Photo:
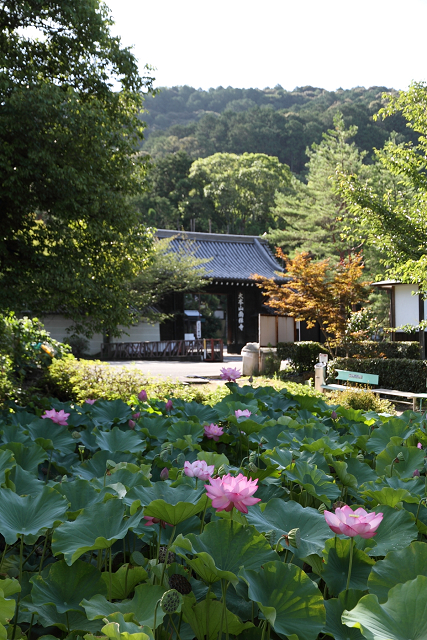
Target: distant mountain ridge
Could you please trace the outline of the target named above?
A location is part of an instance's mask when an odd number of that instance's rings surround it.
[[[187,86],[167,88],[161,88],[155,97],[146,97],[146,110],[141,117],[147,124],[146,139],[143,147],[155,160],[178,151],[185,151],[191,158],[206,157],[218,152],[241,153],[264,153],[278,157],[281,162],[288,164],[295,174],[303,173],[307,157],[305,153],[306,148],[321,141],[323,133],[333,127],[333,116],[340,110],[347,126],[353,124],[359,126],[355,142],[359,148],[371,154],[374,147],[381,148],[392,131],[396,131],[403,141],[413,139],[413,133],[406,128],[406,122],[398,116],[381,120],[374,121],[373,116],[383,105],[382,93],[397,93],[392,89],[381,86],[331,91],[309,86],[300,87],[288,92],[278,85],[272,89],[241,89],[220,87],[206,91]]]

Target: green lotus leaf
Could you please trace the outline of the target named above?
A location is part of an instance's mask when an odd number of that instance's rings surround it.
[[[234,415],[229,418],[229,422],[235,424],[239,430],[244,432],[247,436],[253,433],[258,433],[264,429],[267,416],[265,414],[259,415],[252,414],[251,417],[247,418],[241,417],[237,419]]]
[[[319,451],[324,454],[327,454],[337,456],[343,456],[353,451],[353,447],[347,442],[340,443],[334,440],[327,436],[323,436],[323,437],[316,441],[308,444],[303,444],[301,448],[302,450],[306,450],[310,452],[314,452]]]
[[[125,462],[135,463],[135,455],[122,452],[112,452],[104,450],[104,451],[97,451],[91,459],[80,464],[74,466],[73,469],[76,475],[88,480],[95,478],[103,478],[106,472],[107,467],[106,466],[108,460],[112,460],[116,463]]]
[[[184,441],[185,445],[191,444],[195,444],[202,439],[204,432],[204,427],[200,423],[196,423],[185,421],[178,421],[171,425],[167,430],[168,440],[176,445],[180,443],[180,441]],[[186,448],[180,446],[177,448]]]
[[[314,396],[310,396],[304,395],[305,396],[296,395],[292,397],[297,401],[299,406],[304,410],[310,412],[310,414],[317,413],[325,413],[330,414],[330,406],[325,403],[323,399]]]
[[[16,464],[13,454],[10,450],[0,451],[0,485],[5,481],[5,473],[13,468]]]
[[[31,439],[41,446],[45,450],[55,449],[63,453],[70,453],[74,452],[76,442],[72,437],[67,426],[59,425],[54,423],[50,420],[42,419],[36,419],[26,427]]]
[[[309,494],[318,498],[328,506],[330,506],[332,501],[338,498],[341,492],[337,485],[333,482],[333,478],[327,475],[321,470],[311,466],[304,462],[297,461],[290,469],[285,469],[284,472],[287,477],[302,486]]]
[[[123,431],[117,427],[115,427],[110,431],[99,431],[96,427],[94,430],[96,441],[100,449],[109,452],[122,452],[137,453],[142,452],[146,449],[146,444],[134,430]]]
[[[254,527],[241,525],[230,520],[217,520],[206,525],[201,535],[188,534],[185,538],[178,536],[173,547],[205,582],[210,584],[222,578],[235,584],[239,581],[237,576],[243,566],[249,569],[258,569],[266,562],[277,559],[277,555],[266,541],[263,535],[259,534]],[[188,554],[198,556],[194,558],[188,558]]]
[[[36,606],[26,600],[25,607],[30,613],[34,613],[43,627],[55,626],[65,632],[77,632],[81,635],[89,632],[98,635],[102,626],[102,621],[97,620],[89,621],[85,614],[80,611],[71,610],[65,613],[59,613],[54,605],[50,605]]]
[[[111,587],[111,598],[115,600],[119,599],[123,600],[134,590],[135,586],[145,581],[148,576],[147,572],[140,566],[133,566],[129,564],[123,564],[116,572],[111,575],[111,586],[110,583],[110,574],[107,572],[102,573],[102,579],[109,593]],[[85,596],[86,598],[90,598],[90,596]]]
[[[34,477],[34,474],[24,470],[20,465],[16,465],[10,470],[12,471],[6,473],[5,486],[11,489],[20,496],[29,495],[35,496],[42,491],[45,485],[46,484]]]
[[[389,590],[398,584],[402,584],[414,579],[419,575],[427,576],[427,544],[420,542],[414,542],[402,550],[389,552],[384,559],[377,562],[373,568],[368,580],[368,585],[370,593],[377,596],[381,604],[387,602]]]
[[[277,633],[300,640],[315,640],[325,624],[326,614],[322,595],[317,586],[300,568],[292,564],[275,561],[266,563],[259,571],[243,569],[240,576],[248,583],[248,591],[250,599],[256,602],[271,625]]]
[[[347,578],[349,566],[351,543],[349,538],[343,539],[336,537],[326,542],[323,554],[325,562],[321,576],[327,585],[329,590],[333,595],[337,595],[346,588]],[[364,552],[354,546],[353,553],[353,561],[349,589],[366,590],[368,578],[375,561]]]
[[[409,427],[404,421],[399,418],[395,418],[390,420],[379,428],[374,430],[367,444],[366,450],[369,452],[373,452],[379,454],[388,446],[392,437],[397,437],[401,443],[411,435],[415,433],[419,426],[415,424]]]
[[[416,520],[416,525],[419,532],[423,534],[427,534],[427,507],[423,504],[420,505],[415,503],[404,503],[403,508],[413,515]]]
[[[185,403],[181,409],[180,407],[180,412],[184,413],[187,418],[195,418],[198,422],[203,423],[210,423],[218,421],[218,413],[215,407],[210,407],[210,406],[201,404],[197,402],[192,402],[190,403]]]
[[[91,414],[94,423],[104,428],[108,427],[114,424],[117,425],[126,423],[132,416],[132,411],[130,407],[120,399],[110,401],[104,400],[98,400],[93,406]]]
[[[0,588],[4,597],[7,598],[21,592],[21,585],[17,579],[12,578],[0,579]]]
[[[128,490],[135,486],[139,486],[139,485],[147,487],[151,486],[151,483],[143,470],[135,465],[127,463],[121,463],[126,465],[126,467],[111,470],[111,475],[106,477],[106,485],[120,483],[124,485]],[[92,483],[100,489],[103,487],[103,479],[98,480],[93,480]]]
[[[0,493],[0,529],[8,544],[13,544],[20,535],[35,535],[40,533],[42,529],[52,527],[55,522],[62,521],[67,509],[67,501],[57,492],[53,489],[45,486],[41,492],[34,496],[20,496],[9,489],[3,489]]]
[[[142,511],[139,511],[129,518],[124,519],[124,506],[121,500],[111,499],[104,503],[98,503],[85,510],[72,522],[65,522],[53,532],[52,549],[54,556],[63,553],[67,564],[72,565],[85,551],[109,548],[116,540],[123,539],[129,529],[137,525],[142,517]]]
[[[346,487],[350,487],[357,490],[358,485],[357,478],[353,474],[349,473],[347,463],[342,461],[335,460],[330,456],[326,456],[327,461],[334,468],[335,472],[339,479],[342,485]]]
[[[40,446],[33,442],[29,447],[21,443],[10,442],[6,444],[1,445],[0,449],[7,450],[12,452],[17,465],[18,464],[25,470],[37,476],[38,471],[38,466],[48,458],[48,454]]]
[[[184,603],[182,609],[184,618],[190,626],[197,640],[217,640],[221,630],[224,634],[227,628],[230,635],[236,636],[249,629],[255,626],[250,622],[242,623],[237,616],[227,609],[226,612],[226,622],[223,618],[223,607],[222,603],[216,600],[210,600],[209,603],[205,600],[197,604],[195,597],[190,595],[184,598]],[[209,628],[207,625],[207,620],[209,620]],[[223,621],[223,627],[220,626]]]
[[[27,446],[31,445],[31,439],[23,427],[18,426],[11,424],[9,424],[2,427],[2,432],[1,439],[3,443],[8,443],[12,442],[21,443]],[[30,422],[35,418],[32,414]]]
[[[197,459],[206,461],[207,465],[214,465],[215,469],[217,469],[222,465],[229,465],[229,459],[223,454],[219,454],[215,452],[210,452],[202,451],[197,454]]]
[[[199,489],[194,489],[190,486],[186,485],[181,485],[174,488],[163,482],[157,482],[151,487],[136,486],[130,490],[125,499],[125,503],[131,505],[135,501],[140,501],[141,505],[146,507],[144,511],[144,515],[158,518],[172,525],[176,525],[202,511],[205,507],[207,500],[207,496],[203,486]]]
[[[78,478],[70,482],[62,482],[55,487],[58,492],[65,496],[70,504],[68,516],[74,519],[83,509],[88,509],[94,504],[102,501],[102,496],[88,480]]]
[[[83,599],[81,603],[89,620],[95,620],[101,618],[107,617],[116,612],[122,613],[123,615],[131,613],[135,621],[141,626],[146,625],[153,628],[154,622],[154,613],[156,604],[166,590],[159,585],[145,584],[135,587],[135,594],[132,600],[111,603],[103,596],[97,595],[88,600]],[[160,605],[157,609],[156,622],[156,627],[161,624],[165,614]]]
[[[107,595],[107,588],[102,578],[101,572],[90,564],[78,560],[70,567],[63,560],[50,565],[48,576],[37,575],[31,578],[32,587],[31,594],[32,602],[36,607],[48,604],[54,605],[59,613],[64,613],[72,610],[85,611],[79,604],[83,598],[89,599],[96,594]]]
[[[160,444],[168,439],[167,432],[168,427],[172,424],[172,419],[164,416],[154,415],[150,415],[144,414],[139,422],[142,423],[141,431],[146,435],[153,439],[157,440]],[[137,425],[136,429],[139,427]]]
[[[0,625],[4,625],[8,623],[14,615],[16,603],[14,599],[9,599],[4,597],[0,590]],[[4,630],[4,626],[0,633]],[[3,636],[7,638],[7,635]]]
[[[259,444],[262,437],[263,441],[263,448],[270,451],[274,449],[277,445],[278,437],[284,430],[283,424],[277,424],[273,426],[265,427],[262,431],[258,433],[254,433],[249,436],[249,441]]]
[[[299,504],[293,501],[286,502],[280,499],[274,498],[268,502],[263,512],[258,505],[252,507],[246,517],[249,523],[253,525],[259,531],[265,533],[273,529],[278,533],[277,538],[295,528],[300,529],[301,541],[298,549],[291,549],[297,558],[304,558],[312,554],[321,555],[326,541],[331,537],[331,531],[324,518],[317,510],[310,507],[304,508]]]
[[[405,489],[394,489],[391,487],[384,487],[380,490],[376,490],[368,489],[361,492],[361,496],[366,500],[369,499],[372,506],[375,506],[379,504],[387,505],[393,508],[400,502],[405,501],[411,503],[418,503],[419,501],[416,497],[411,495],[410,492]]]
[[[369,539],[355,538],[356,546],[360,549],[364,549],[369,556],[385,556],[388,552],[405,548],[407,546],[418,537],[418,531],[415,522],[414,516],[404,509],[398,511],[387,505],[377,505],[372,511],[383,513],[383,519],[377,531],[375,537]]]
[[[367,640],[425,640],[427,636],[427,617],[424,613],[427,609],[427,576],[419,576],[413,580],[397,585],[390,590],[388,599],[385,604],[380,604],[376,595],[367,595],[362,598],[354,609],[343,611],[342,622],[349,627],[357,627]]]
[[[117,613],[113,614],[116,620],[110,622],[104,626],[100,631],[113,640],[150,640],[150,636],[142,631],[143,628],[131,622],[126,622],[122,614]]]
[[[413,472],[417,469],[422,469],[424,465],[424,460],[425,452],[415,447],[407,447],[390,444],[376,457],[376,471],[378,475],[385,475],[389,476],[392,474],[391,467],[393,462],[393,473],[401,478],[412,478]],[[394,462],[400,453],[402,453],[404,461]]]
[[[363,640],[363,636],[357,628],[350,629],[343,624],[341,620],[342,615],[345,610],[354,608],[357,604],[363,595],[363,591],[358,591],[350,589],[339,594],[337,598],[332,598],[325,601],[326,615],[326,623],[323,632],[336,640]]]
[[[279,470],[285,469],[287,467],[292,463],[292,452],[286,449],[274,448],[272,452],[263,454],[261,457],[267,463],[269,462],[277,466]]]

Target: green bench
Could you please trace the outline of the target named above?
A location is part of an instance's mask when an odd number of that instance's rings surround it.
[[[351,371],[341,370],[337,369],[337,375],[335,379],[350,382],[354,382],[358,384],[373,385],[378,385],[379,376],[374,374],[369,374]],[[419,398],[422,403],[422,398],[427,396],[424,394],[420,394],[392,389],[378,388],[374,388],[370,391],[379,395],[385,395],[412,399],[413,405],[413,411],[417,410],[417,401]],[[343,391],[352,387],[340,384],[327,384],[321,385],[323,391],[331,390],[334,391]]]

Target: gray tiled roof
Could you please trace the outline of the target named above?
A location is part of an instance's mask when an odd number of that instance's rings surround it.
[[[209,278],[231,280],[249,280],[251,275],[256,273],[265,277],[277,279],[276,271],[281,271],[281,265],[275,261],[269,250],[267,242],[262,238],[255,236],[249,236],[222,234],[213,234],[197,232],[183,232],[159,229],[156,233],[158,238],[173,237],[170,248],[177,251],[187,240],[191,240],[191,248],[195,256],[199,258],[213,258],[205,266]]]

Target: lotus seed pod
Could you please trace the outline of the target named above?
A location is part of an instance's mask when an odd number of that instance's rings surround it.
[[[365,461],[364,460],[364,455],[362,453],[358,453],[360,454],[357,454],[356,459],[360,461],[361,462]]]
[[[159,550],[159,563],[164,563],[166,559],[166,553],[167,547],[163,546],[161,546]],[[167,563],[169,564],[174,562],[175,560],[175,555],[172,551],[168,553]]]
[[[252,464],[256,459],[257,457],[257,453],[256,451],[252,451],[249,456],[249,460]]]
[[[110,470],[115,468],[117,463],[116,462],[111,460],[107,460],[106,462],[106,466],[107,470]]]
[[[160,605],[165,613],[171,614],[177,612],[182,602],[182,597],[180,593],[174,589],[165,592],[161,598]]]
[[[264,534],[267,541],[270,545],[272,547],[274,547],[276,543],[277,535],[277,531],[273,529],[268,531]]]
[[[72,437],[75,439],[79,439],[80,437],[80,432],[76,431],[73,431],[72,433]]]
[[[180,574],[172,574],[169,579],[169,586],[177,591],[183,595],[188,595],[192,590],[191,584],[186,577]]]
[[[288,534],[288,540],[291,547],[295,548],[299,548],[301,541],[301,537],[300,530],[299,528],[295,528],[291,530],[290,530]]]
[[[256,466],[253,462],[249,462],[246,466],[247,469],[251,472],[256,472],[258,470]]]
[[[399,452],[397,455],[397,459],[401,462],[404,462],[405,460],[403,452]]]
[[[160,452],[159,456],[162,461],[165,462],[167,461],[169,457],[169,453],[167,449],[165,449]]]
[[[226,473],[226,469],[224,465],[221,465],[218,469],[218,476],[221,476],[225,474]]]
[[[177,457],[177,463],[179,467],[183,467],[185,462],[185,455],[181,452]]]
[[[318,508],[318,512],[322,514],[323,514],[326,509],[326,506],[323,502]]]

